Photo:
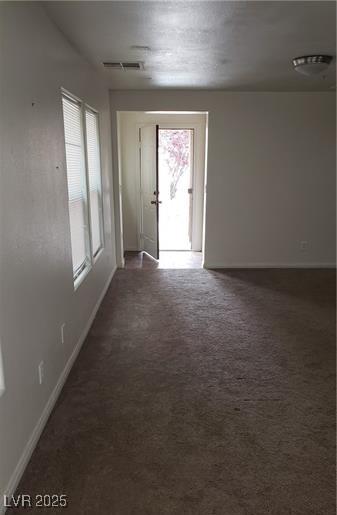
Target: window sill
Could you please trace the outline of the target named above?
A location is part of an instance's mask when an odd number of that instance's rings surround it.
[[[93,264],[95,264],[98,260],[102,254],[104,249],[104,247],[101,247],[97,253],[93,258]]]
[[[74,290],[75,292],[88,274],[91,269],[91,265],[88,263],[87,265],[78,277],[75,279],[74,284]]]

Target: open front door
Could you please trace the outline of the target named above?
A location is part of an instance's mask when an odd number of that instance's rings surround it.
[[[140,128],[140,161],[141,183],[141,239],[142,249],[154,258],[159,260],[159,238],[158,221],[159,217],[158,166],[158,125],[153,125]]]

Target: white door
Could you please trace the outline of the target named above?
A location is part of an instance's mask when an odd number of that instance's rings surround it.
[[[159,240],[158,217],[159,213],[158,170],[158,128],[157,124],[140,128],[140,161],[141,183],[141,239],[142,249],[154,258],[159,260]]]

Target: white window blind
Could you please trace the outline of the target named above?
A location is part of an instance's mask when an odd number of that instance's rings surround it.
[[[88,233],[86,229],[88,215],[87,211],[86,192],[86,179],[84,145],[82,115],[82,108],[81,103],[71,99],[64,95],[62,97],[63,107],[65,140],[68,190],[70,223],[72,254],[72,258],[74,278],[75,280],[86,267],[88,263]]]
[[[95,256],[102,247],[102,206],[101,183],[101,167],[100,156],[99,133],[98,114],[87,107],[86,106],[85,113],[86,134],[87,156],[88,174],[90,201],[91,244],[93,257]]]

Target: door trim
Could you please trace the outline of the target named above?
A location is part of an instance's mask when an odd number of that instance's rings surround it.
[[[133,147],[128,150],[132,156],[126,163],[125,168],[129,177],[133,177],[134,186],[130,185],[130,190],[133,200],[133,219],[129,219],[133,225],[134,237],[130,231],[131,240],[126,243],[127,250],[141,251],[141,213],[140,180],[139,137],[139,129],[150,124],[157,125],[161,128],[185,128],[194,129],[194,152],[193,157],[194,165],[193,169],[194,175],[194,203],[192,241],[192,251],[204,251],[205,231],[206,178],[207,174],[207,139],[208,115],[207,111],[189,112],[163,112],[128,111],[122,110],[118,113],[118,165],[119,195],[123,198],[124,180],[124,157],[127,149],[123,149],[124,133],[127,141],[134,140]],[[125,244],[123,226],[121,226],[121,240],[123,237],[123,247]],[[124,213],[124,207],[120,219],[122,223]],[[197,188],[200,195],[196,193]]]

